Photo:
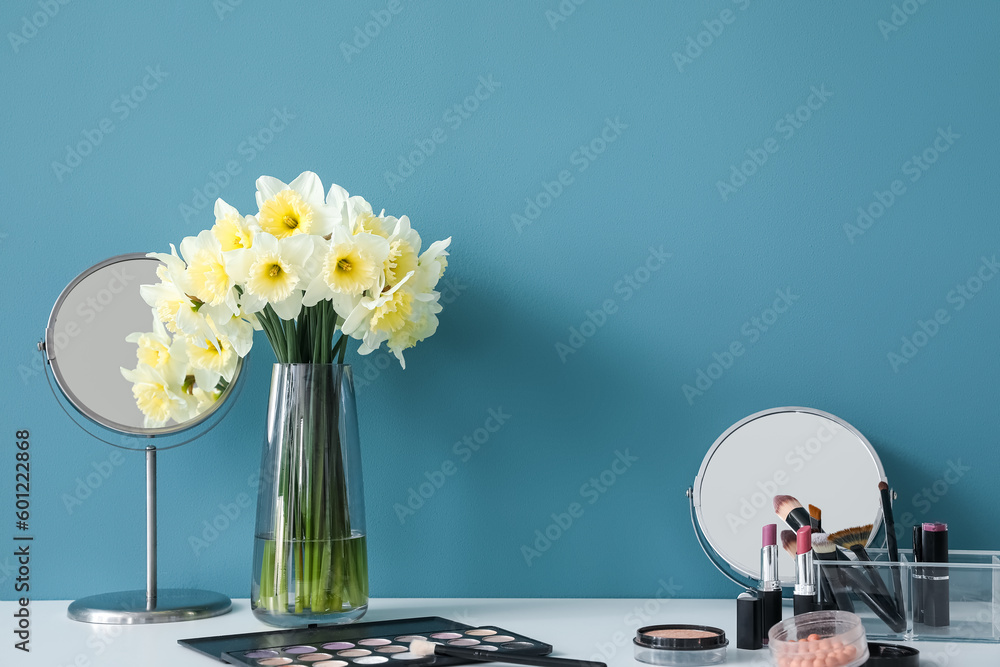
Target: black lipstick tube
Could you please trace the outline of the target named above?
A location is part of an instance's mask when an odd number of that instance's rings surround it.
[[[922,589],[923,612],[923,624],[934,627],[950,626],[950,609],[949,600],[950,592],[949,569],[940,567],[920,567],[915,575]],[[922,527],[921,552],[922,561],[926,563],[948,563],[948,531],[947,524],[939,523],[924,523]]]

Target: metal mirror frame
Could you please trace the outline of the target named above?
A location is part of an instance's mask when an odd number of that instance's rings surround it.
[[[123,425],[106,418],[90,409],[69,387],[59,368],[55,338],[55,329],[56,319],[63,305],[76,286],[95,273],[109,266],[132,260],[145,260],[153,263],[160,264],[159,260],[147,257],[145,253],[126,253],[105,260],[86,269],[78,275],[63,289],[50,312],[44,336],[44,347],[45,357],[54,378],[60,390],[78,412],[90,420],[108,429],[119,433],[141,437],[171,435],[190,429],[207,420],[226,403],[235,388],[243,366],[243,359],[239,357],[232,381],[227,388],[211,407],[188,421],[168,426],[153,428],[134,427]]]
[[[743,569],[739,565],[729,561],[718,549],[716,544],[708,534],[703,531],[704,520],[702,514],[701,491],[704,476],[709,464],[723,443],[737,430],[748,423],[771,415],[787,413],[804,413],[828,419],[836,423],[860,440],[867,450],[877,469],[880,479],[886,480],[885,471],[875,449],[864,435],[849,423],[834,415],[817,409],[798,406],[787,406],[764,410],[750,415],[738,421],[720,435],[706,453],[692,486],[687,489],[692,523],[698,542],[707,557],[726,577],[743,588],[757,588],[760,582],[759,574]],[[869,546],[879,530],[882,522],[881,511],[877,511],[869,541]],[[781,582],[787,587],[787,582]]]

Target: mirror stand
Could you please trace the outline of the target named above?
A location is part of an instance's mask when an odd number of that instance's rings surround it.
[[[158,589],[157,578],[156,459],[157,451],[155,446],[150,445],[145,448],[146,484],[146,589],[100,594],[79,599],[69,605],[68,614],[71,619],[83,622],[105,624],[147,624],[201,619],[223,614],[230,610],[231,600],[227,596],[209,591],[194,589]]]
[[[98,624],[133,625],[174,622],[201,619],[226,614],[232,607],[231,599],[223,594],[197,589],[159,589],[157,579],[157,447],[148,444],[145,449],[146,491],[146,589],[97,594],[73,601],[68,608],[68,617],[76,621]],[[45,362],[46,376],[56,401],[81,429],[92,435],[76,422],[62,404],[49,376],[49,364]],[[40,341],[37,348],[45,356],[46,344]]]

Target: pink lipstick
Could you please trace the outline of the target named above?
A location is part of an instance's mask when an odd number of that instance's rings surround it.
[[[768,633],[772,626],[782,621],[782,590],[778,570],[777,524],[768,524],[763,526],[762,531],[761,566],[761,582],[758,590],[762,599],[761,636],[764,643],[768,642]]]
[[[811,612],[815,610],[816,590],[812,546],[812,531],[810,525],[804,525],[796,531],[796,581],[793,602],[795,615]]]

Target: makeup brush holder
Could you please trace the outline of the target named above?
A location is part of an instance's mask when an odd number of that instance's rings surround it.
[[[890,562],[884,549],[868,549],[872,562],[863,564],[856,561],[815,561],[817,581],[828,580],[832,582],[865,581],[866,572],[881,581],[885,590],[893,594],[890,609],[896,604],[894,595],[896,574],[901,585],[902,616],[903,628],[895,629],[873,611],[852,586],[848,590],[857,615],[861,616],[868,638],[895,641],[934,641],[1000,643],[1000,552],[949,550],[949,563],[915,563],[911,550],[900,549],[900,562]],[[927,608],[935,609],[930,619],[927,614]],[[877,592],[877,587],[873,585],[871,592]]]

